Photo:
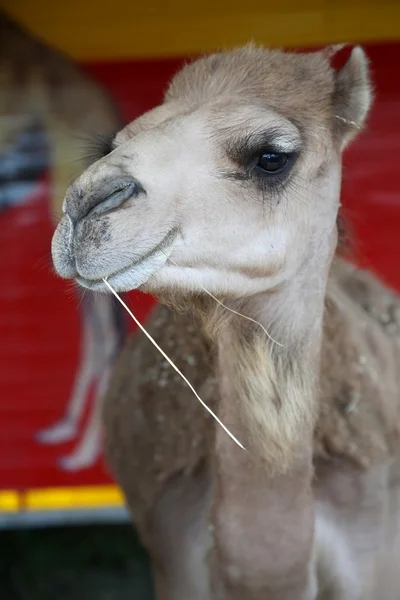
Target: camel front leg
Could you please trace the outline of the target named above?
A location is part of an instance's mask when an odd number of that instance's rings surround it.
[[[108,383],[111,369],[110,365],[106,365],[96,388],[93,404],[87,425],[78,444],[70,456],[63,457],[60,461],[60,466],[65,470],[74,471],[93,466],[101,455],[102,447],[102,421],[103,399]]]
[[[181,475],[169,483],[147,522],[144,538],[152,558],[157,600],[214,600],[211,594],[208,561],[208,553],[212,543],[212,533],[209,524],[209,515],[211,496],[210,477],[206,469],[195,475]]]
[[[122,345],[124,334],[121,318],[121,310],[112,297],[107,295],[98,297],[92,296],[90,304],[87,308],[88,316],[86,323],[87,334],[92,338],[93,349],[90,362],[82,365],[81,371],[78,377],[78,392],[81,385],[85,395],[77,395],[76,390],[72,399],[67,417],[79,420],[87,397],[88,387],[93,382],[95,386],[93,401],[88,422],[79,442],[71,454],[61,459],[60,464],[63,469],[72,471],[93,466],[101,454],[102,446],[102,422],[103,400],[108,384],[114,361]]]
[[[221,600],[317,600],[317,587],[315,563],[313,556],[314,520],[313,500],[311,490],[311,467],[309,458],[305,457],[285,474],[275,475],[268,474],[264,465],[238,449],[231,447],[224,461],[224,469],[218,467],[218,480],[212,516],[215,540],[215,548],[211,556],[212,576],[215,598]],[[224,440],[223,444],[231,442]]]
[[[76,374],[71,394],[63,414],[61,418],[50,426],[37,434],[38,441],[43,444],[58,444],[69,441],[75,438],[78,432],[79,424],[83,414],[91,385],[98,369],[99,355],[99,349],[96,342],[95,322],[93,318],[93,313],[96,309],[93,298],[85,295],[80,306],[82,327],[81,350],[78,369]]]
[[[82,442],[79,446],[88,448],[89,439],[94,439],[92,432],[100,428],[100,421],[101,405],[101,397],[107,385],[109,374],[109,370],[122,345],[124,337],[123,326],[121,319],[121,309],[110,296],[96,296],[92,294],[85,294],[80,305],[82,329],[81,346],[81,353],[78,368],[70,397],[62,417],[48,428],[41,431],[37,436],[39,442],[45,444],[59,444],[75,438],[89,397],[90,387],[95,384],[94,406],[87,431],[86,442]],[[84,455],[88,455],[85,450]]]

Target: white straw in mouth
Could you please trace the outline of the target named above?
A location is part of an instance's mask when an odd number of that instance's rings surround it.
[[[160,347],[135,316],[122,299],[105,278],[103,278],[103,281],[108,288],[121,304],[131,317],[139,328],[146,336],[171,366],[180,376],[188,386],[202,405],[231,438],[239,447],[245,450],[244,446],[240,442],[230,431],[200,397],[192,385],[174,363]]]

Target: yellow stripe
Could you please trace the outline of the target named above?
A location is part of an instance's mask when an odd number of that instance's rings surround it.
[[[19,495],[17,491],[11,490],[2,490],[0,493],[0,512],[18,512],[20,506],[19,499]]]
[[[66,487],[28,490],[24,495],[24,507],[26,511],[45,510],[85,509],[92,508],[119,507],[123,505],[123,497],[120,491],[116,486],[110,485],[104,486]]]
[[[112,4],[95,0],[59,2],[52,0],[3,0],[2,4],[8,12],[37,35],[77,59],[86,60],[129,58],[151,56],[168,56],[202,52],[244,43],[251,40],[273,46],[297,46],[329,43],[336,41],[361,41],[388,39],[400,38],[400,3],[396,0],[289,0],[279,3],[245,3],[241,0],[203,0],[199,3],[186,0],[155,0],[151,2],[126,0],[113,0]]]

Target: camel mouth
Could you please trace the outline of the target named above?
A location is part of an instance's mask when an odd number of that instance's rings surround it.
[[[174,226],[166,235],[155,247],[139,259],[137,259],[129,265],[104,277],[117,292],[125,292],[134,290],[139,288],[147,282],[149,278],[157,273],[167,261],[171,253],[179,230]],[[109,292],[108,288],[104,282],[103,278],[95,278],[91,279],[78,275],[73,279],[81,286],[92,291]]]

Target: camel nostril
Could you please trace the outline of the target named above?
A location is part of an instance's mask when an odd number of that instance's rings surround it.
[[[88,214],[103,214],[119,207],[125,202],[132,197],[135,197],[141,193],[145,193],[142,187],[135,179],[130,178],[115,182],[115,185],[111,188],[108,186],[99,190],[96,195],[96,205],[90,210]]]
[[[140,195],[146,195],[146,191],[138,181],[132,176],[126,176],[99,178],[95,177],[91,178],[86,176],[82,179],[71,184],[66,193],[65,199],[63,203],[63,212],[68,215],[75,224],[89,215],[101,215],[116,209],[129,199],[134,198]]]

